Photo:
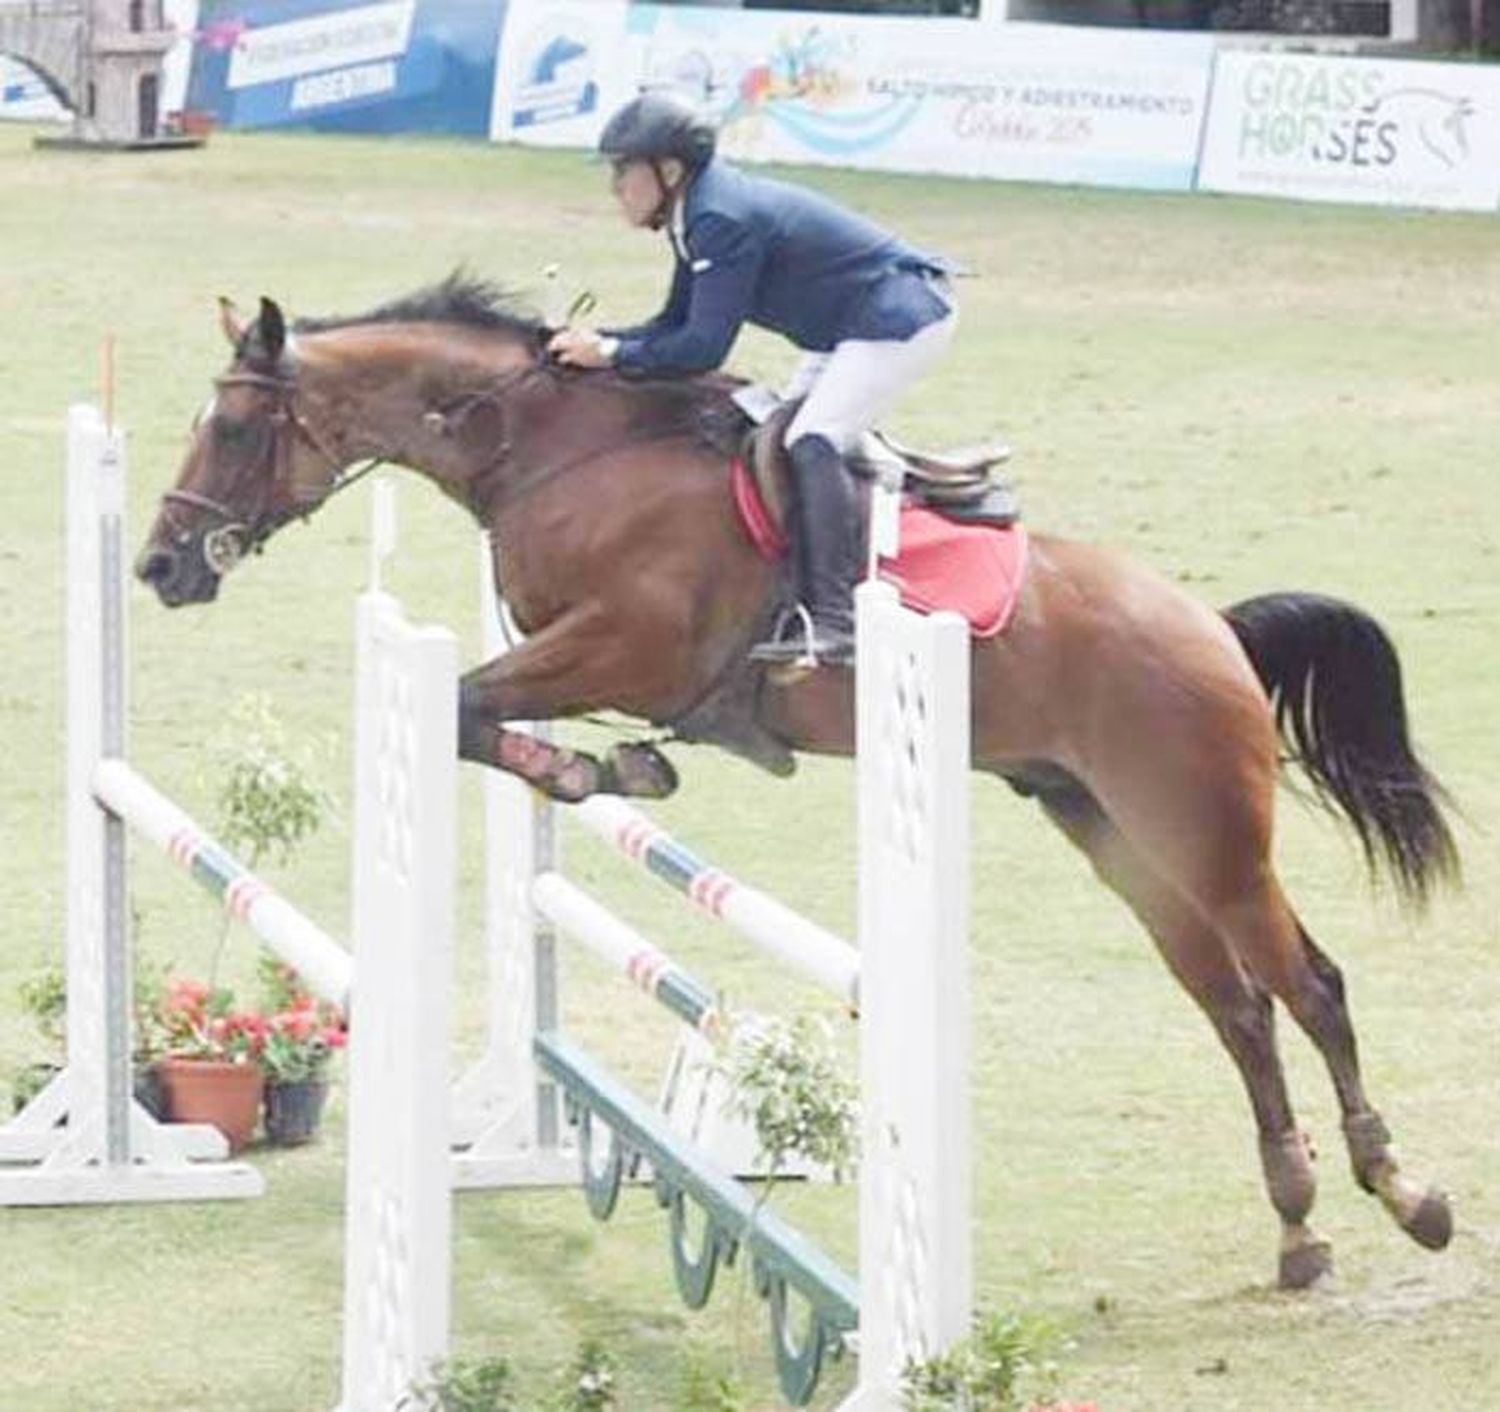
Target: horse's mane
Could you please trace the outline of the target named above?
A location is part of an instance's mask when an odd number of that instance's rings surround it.
[[[314,333],[361,325],[424,322],[448,323],[461,327],[493,331],[523,340],[539,358],[553,329],[518,293],[460,267],[439,282],[354,316],[298,317],[292,326],[297,333]],[[629,391],[640,419],[647,424],[680,423],[698,428],[704,409],[717,409],[732,428],[738,417],[727,407],[728,394],[744,380],[718,372],[685,377],[641,379],[607,372],[585,374]],[[554,367],[548,369],[559,377],[574,377],[578,374]]]
[[[383,304],[361,315],[298,318],[293,325],[296,332],[313,333],[360,325],[411,322],[442,322],[464,327],[496,331],[518,337],[539,348],[550,331],[546,321],[516,293],[460,267],[435,284]]]

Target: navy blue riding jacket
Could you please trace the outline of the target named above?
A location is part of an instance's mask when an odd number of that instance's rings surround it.
[[[808,352],[826,352],[845,339],[903,340],[944,316],[951,306],[934,279],[949,271],[947,261],[913,248],[876,225],[810,190],[748,174],[717,158],[693,176],[685,194],[681,239],[671,230],[676,265],[666,307],[647,323],[612,331],[620,340],[614,363],[624,372],[639,375],[688,374],[721,366],[743,322],[777,331]]]

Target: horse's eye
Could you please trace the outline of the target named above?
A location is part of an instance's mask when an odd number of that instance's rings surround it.
[[[244,446],[251,438],[253,430],[250,424],[242,421],[229,420],[221,416],[214,419],[213,426],[213,433],[216,441],[227,449],[234,449]]]

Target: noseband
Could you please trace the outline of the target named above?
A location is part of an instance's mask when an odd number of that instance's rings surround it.
[[[270,415],[271,435],[263,456],[255,468],[259,492],[254,508],[244,517],[225,503],[196,492],[173,488],[162,495],[166,517],[174,530],[173,540],[181,550],[192,546],[193,532],[178,525],[171,512],[177,505],[212,514],[218,522],[201,535],[201,551],[208,569],[222,578],[249,552],[260,552],[273,532],[296,517],[306,519],[334,496],[386,462],[386,457],[371,458],[345,475],[339,459],[313,427],[299,413],[295,404],[296,378],[245,370],[227,373],[213,380],[216,389],[246,385],[274,392],[277,401]],[[329,481],[317,499],[273,513],[267,509],[295,441],[299,437],[314,449],[330,470]]]

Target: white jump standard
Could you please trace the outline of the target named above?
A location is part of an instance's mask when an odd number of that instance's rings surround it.
[[[134,1099],[132,1088],[132,1001],[125,866],[127,816],[148,788],[125,764],[127,718],[124,526],[125,439],[90,406],[69,409],[67,456],[67,899],[66,903],[67,1051],[65,1068],[0,1134],[0,1163],[2,1206],[248,1197],[264,1190],[260,1175],[248,1164],[208,1161],[226,1155],[227,1143],[213,1127],[161,1124]],[[109,803],[97,793],[105,763],[119,767],[104,773]]]

